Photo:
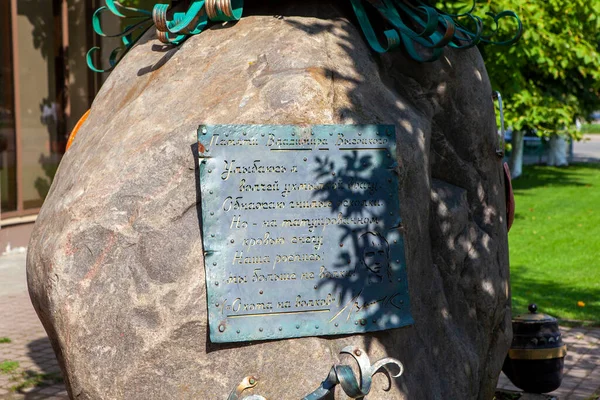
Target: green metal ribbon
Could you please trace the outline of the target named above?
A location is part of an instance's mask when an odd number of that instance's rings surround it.
[[[493,20],[495,27],[489,35],[483,36],[484,26],[482,19],[472,14],[476,4],[474,0],[468,11],[460,14],[448,14],[419,0],[350,0],[355,12],[359,23],[371,48],[380,53],[386,52],[397,46],[401,40],[410,57],[420,62],[436,61],[441,55],[444,47],[450,47],[458,49],[465,49],[470,48],[480,43],[485,43],[501,45],[510,45],[516,43],[522,35],[523,26],[517,15],[511,11],[504,11],[498,14],[487,13]],[[503,18],[514,18],[517,24],[516,31],[513,36],[503,41],[494,41],[493,37],[497,34],[500,22]],[[383,36],[387,39],[387,43],[382,44],[377,36],[366,11],[365,6],[370,8],[378,13],[384,23]],[[460,21],[470,21],[471,29]],[[424,48],[429,52],[423,52]]]
[[[480,17],[473,15],[476,5],[476,0],[472,1],[471,7],[465,12],[458,14],[449,14],[420,0],[350,0],[360,26],[370,47],[378,53],[384,53],[403,45],[410,57],[419,62],[428,62],[437,60],[442,54],[444,48],[466,49],[481,44],[510,45],[516,43],[522,35],[523,25],[514,11],[503,11],[497,14],[489,12],[485,14],[493,20],[493,26],[489,33],[484,35],[484,22]],[[120,37],[122,45],[112,51],[109,57],[109,68],[105,69],[95,68],[92,55],[100,49],[94,46],[87,54],[87,61],[89,68],[96,72],[106,72],[111,70],[135,43],[144,32],[154,25],[160,41],[166,44],[179,45],[190,36],[201,33],[207,26],[209,22],[219,22],[240,20],[243,12],[243,0],[189,0],[189,6],[185,12],[173,12],[170,4],[156,4],[152,11],[124,6],[115,0],[105,0],[106,5],[100,8],[94,13],[92,21],[94,31],[100,36],[109,37]],[[101,15],[107,11],[120,18],[137,20],[117,34],[107,35],[101,27]],[[513,19],[517,26],[512,36],[504,40],[493,40],[499,33],[501,20]],[[369,16],[374,13],[379,13],[381,26],[379,35]]]
[[[155,4],[152,11],[131,7],[124,6],[115,0],[105,0],[105,6],[99,8],[94,14],[92,20],[92,25],[96,34],[105,37],[120,37],[121,45],[112,51],[109,56],[109,67],[104,69],[94,66],[93,56],[100,48],[95,46],[89,50],[86,56],[88,67],[95,72],[107,72],[113,69],[116,65],[146,31],[153,26],[156,26],[158,39],[165,44],[179,45],[190,36],[201,33],[206,27],[209,21],[219,22],[239,20],[243,12],[243,0],[191,0],[189,6],[185,12],[172,12],[169,4]],[[108,34],[102,29],[101,15],[109,10],[115,16],[128,20],[138,20],[133,24],[128,26],[120,32],[115,34]]]
[[[360,380],[357,379],[351,367],[347,365],[341,365],[337,364],[332,367],[327,377],[316,390],[305,396],[302,400],[322,400],[330,397],[335,386],[339,384],[344,393],[351,399],[362,399],[370,393],[373,375],[383,370],[387,371],[388,377],[393,378],[397,378],[403,374],[404,368],[401,362],[393,358],[386,357],[371,364],[368,356],[365,351],[355,346],[347,346],[340,351],[340,354],[347,354],[353,357],[358,365]],[[389,370],[388,365],[394,365],[398,368],[398,372],[394,374]]]

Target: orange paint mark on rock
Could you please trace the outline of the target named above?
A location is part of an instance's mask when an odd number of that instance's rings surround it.
[[[66,145],[66,149],[65,151],[69,149],[79,130],[88,117],[90,112],[90,109],[88,109],[79,120],[73,129],[69,137]]]

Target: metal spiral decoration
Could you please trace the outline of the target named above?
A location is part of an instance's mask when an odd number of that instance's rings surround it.
[[[376,52],[383,53],[403,45],[410,57],[419,62],[436,61],[441,55],[445,47],[460,49],[470,48],[480,43],[503,45],[511,45],[518,41],[522,35],[523,27],[518,15],[512,11],[503,11],[497,14],[491,13],[486,14],[492,21],[491,27],[486,31],[483,20],[474,14],[476,4],[475,0],[466,12],[458,14],[449,14],[420,0],[348,0],[351,4],[364,35],[371,48]],[[111,70],[147,29],[155,26],[159,40],[166,44],[180,45],[189,36],[201,33],[210,22],[236,21],[242,17],[244,0],[189,0],[189,6],[185,12],[175,12],[169,4],[155,4],[152,11],[124,6],[116,0],[105,0],[105,6],[101,7],[94,13],[92,22],[94,31],[100,36],[121,38],[122,45],[112,51],[109,57],[109,67],[105,69],[94,67],[92,55],[100,48],[94,47],[87,53],[87,61],[89,68],[96,72],[106,72]],[[132,23],[116,34],[106,34],[101,25],[101,16],[107,11]],[[505,19],[512,20],[517,24],[510,38],[495,40],[498,35],[500,22]],[[379,15],[377,28],[373,27],[372,15]]]
[[[105,69],[97,68],[93,62],[93,54],[101,48],[93,47],[87,52],[87,63],[89,68],[96,72],[107,72],[113,69],[126,53],[145,32],[153,26],[156,28],[158,38],[162,43],[177,45],[181,44],[187,37],[201,33],[206,27],[209,21],[214,22],[235,21],[241,18],[243,10],[243,0],[191,0],[190,5],[185,12],[172,12],[169,4],[155,4],[151,11],[125,6],[115,0],[105,0],[105,6],[98,8],[93,15],[92,22],[94,31],[100,36],[121,38],[122,45],[114,49],[109,56],[109,67]],[[108,11],[118,17],[133,22],[122,31],[116,34],[106,34],[101,25],[101,15]]]
[[[347,354],[352,356],[358,364],[360,376],[360,380],[357,379],[351,367],[347,365],[334,365],[331,369],[327,377],[316,390],[304,397],[302,400],[319,400],[327,398],[330,394],[335,386],[339,384],[342,389],[347,396],[352,399],[361,399],[370,393],[373,375],[385,369],[392,378],[396,378],[401,376],[404,372],[404,368],[401,362],[393,358],[384,358],[377,361],[371,365],[369,358],[365,351],[355,346],[347,346],[340,351],[341,354]],[[395,365],[398,369],[397,374],[392,374],[388,369],[388,365]]]
[[[442,54],[444,47],[449,47],[457,49],[467,49],[482,43],[501,45],[510,45],[515,43],[520,39],[523,29],[522,23],[516,13],[512,11],[503,11],[497,14],[489,12],[485,14],[493,20],[493,26],[486,34],[483,21],[480,17],[473,15],[476,5],[476,0],[471,3],[471,7],[466,12],[458,14],[449,14],[420,0],[350,0],[362,30],[371,48],[377,52],[383,53],[395,48],[402,44],[412,59],[421,62],[428,62],[437,60]],[[510,38],[502,40],[493,40],[498,34],[500,21],[504,19],[513,19],[516,23],[516,29]],[[369,7],[376,11],[384,22],[383,32],[383,39],[379,39],[367,13]],[[419,47],[429,49],[429,52],[420,51]]]
[[[358,365],[360,379],[357,378],[351,367],[347,365],[335,364],[331,369],[326,378],[317,389],[301,399],[304,400],[321,400],[329,398],[335,387],[339,385],[344,393],[351,399],[362,399],[370,393],[373,375],[384,370],[387,372],[390,379],[400,377],[404,371],[402,363],[396,359],[387,357],[379,360],[372,364],[366,352],[355,346],[346,346],[340,352],[340,354],[347,354],[353,357],[356,361]],[[232,391],[227,400],[266,400],[262,395],[255,394],[244,396],[243,392],[256,387],[259,381],[258,377],[252,376],[248,376]],[[393,374],[388,370],[388,365],[395,365],[398,370],[397,374]]]

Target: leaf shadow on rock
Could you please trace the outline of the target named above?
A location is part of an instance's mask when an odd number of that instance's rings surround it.
[[[490,87],[476,50],[447,56],[434,63],[420,64],[409,58],[401,47],[386,55],[371,54],[370,59],[376,66],[374,72],[384,85],[381,96],[391,93],[418,112],[431,125],[423,126],[400,107],[377,115],[365,115],[365,98],[370,95],[368,85],[370,77],[364,74],[365,57],[361,55],[363,43],[356,43],[350,30],[358,26],[348,2],[338,2],[334,5],[343,10],[351,24],[345,25],[348,31],[336,29],[337,44],[354,62],[358,76],[346,77],[333,65],[323,73],[334,82],[346,82],[349,88],[346,94],[349,103],[337,109],[334,119],[348,123],[392,123],[396,125],[398,142],[404,149],[398,152],[401,197],[400,212],[410,234],[405,235],[409,280],[411,287],[411,309],[416,324],[403,335],[390,331],[370,333],[364,336],[366,351],[375,342],[383,345],[389,355],[405,363],[408,371],[393,383],[410,398],[424,398],[433,393],[460,393],[467,398],[489,398],[496,378],[490,371],[500,369],[503,360],[502,347],[508,347],[510,326],[506,325],[505,310],[509,308],[508,268],[503,268],[506,240],[502,233],[504,218],[501,166],[495,155],[496,132]],[[334,28],[326,22],[305,23],[289,19],[287,23],[312,36]],[[454,379],[428,382],[432,387],[424,388],[415,380],[419,376],[456,376],[456,368],[461,368],[469,378],[459,385]],[[319,6],[311,2],[296,15],[325,17],[330,3]],[[464,100],[461,91],[466,90],[490,91],[488,102],[481,103],[481,94]],[[417,254],[422,247],[431,248],[431,259]],[[398,342],[399,337],[410,339],[412,349],[407,353],[407,346]],[[428,205],[429,213],[421,212],[415,202]],[[443,354],[453,355],[454,366],[443,360]],[[352,286],[338,282],[340,290],[350,292]],[[426,163],[430,168],[421,171],[414,166]],[[353,238],[357,251],[363,244]],[[339,18],[339,11],[331,11],[332,18]],[[456,348],[463,349],[461,356],[456,354]],[[496,332],[488,337],[481,332]],[[321,193],[330,197],[334,193]]]
[[[490,338],[480,332],[504,331],[505,313],[496,311],[506,306],[501,293],[509,293],[507,271],[483,268],[501,262],[502,243],[496,243],[496,221],[502,221],[501,208],[494,199],[504,194],[502,183],[493,183],[486,174],[497,173],[493,178],[500,182],[501,168],[489,167],[494,163],[496,138],[490,134],[488,139],[475,141],[472,134],[462,135],[465,118],[488,118],[482,125],[490,132],[495,130],[493,118],[487,112],[493,109],[491,91],[487,110],[468,113],[456,105],[457,88],[447,89],[452,81],[469,79],[482,81],[476,56],[469,56],[474,69],[463,73],[447,58],[425,66],[408,59],[400,47],[394,54],[382,56],[371,53],[370,59],[377,67],[374,71],[385,85],[385,93],[369,93],[369,76],[345,76],[333,65],[323,69],[323,75],[332,81],[349,83],[346,105],[336,108],[333,118],[341,123],[395,124],[399,141],[406,148],[395,157],[402,163],[397,169],[401,183],[401,215],[412,234],[405,235],[409,282],[413,279],[411,302],[416,325],[405,329],[405,335],[392,331],[373,332],[361,338],[368,353],[375,342],[384,347],[388,356],[399,359],[407,368],[406,374],[392,383],[410,398],[424,398],[432,393],[461,393],[467,398],[488,398],[497,378],[489,375],[489,370],[500,369],[504,356],[494,356],[506,340],[503,333]],[[318,35],[333,28],[326,18],[340,19],[340,7],[355,25],[346,24],[348,32],[337,30],[337,46],[348,54],[360,74],[364,69],[364,43],[354,43],[356,24],[347,2],[320,3],[311,1],[283,5],[266,2],[249,3],[246,15],[282,15],[285,22],[310,35]],[[391,95],[406,102],[390,112],[365,112],[365,96]],[[334,166],[322,159],[319,174],[334,173],[347,179],[357,173],[356,158],[348,158],[346,166]],[[357,288],[354,280],[365,281],[367,272],[358,268],[356,274],[348,280],[331,279],[326,281],[351,297]],[[418,377],[429,376],[455,376],[457,367],[466,372],[464,382],[459,383],[454,379],[430,381],[424,388]],[[314,193],[317,198],[352,199],[354,193],[327,189]],[[350,240],[354,253],[359,254],[365,247],[357,233],[349,229],[339,238]],[[325,22],[305,23],[287,18],[293,16],[317,16]],[[417,110],[430,125],[420,126],[414,115],[404,111],[408,106]],[[342,252],[331,268],[342,269],[348,265],[348,255]],[[482,162],[473,148],[481,148],[489,144],[489,161]],[[331,209],[346,216],[356,216],[362,210],[351,207],[343,210]],[[361,180],[370,181],[381,171],[374,171],[371,175],[359,173]],[[228,347],[211,344],[207,339],[207,349],[213,351]],[[457,365],[451,365],[443,360],[445,354],[451,354]],[[335,340],[353,335],[320,337],[326,340]],[[424,246],[431,249],[430,257],[418,249]],[[471,132],[481,130],[481,126],[473,125]],[[412,343],[400,343],[401,338],[410,339]],[[421,171],[420,165],[428,165],[430,169]],[[404,226],[398,226],[402,233],[406,233]],[[401,62],[408,65],[395,69]],[[481,195],[483,187],[490,192]],[[382,317],[377,313],[369,318]]]

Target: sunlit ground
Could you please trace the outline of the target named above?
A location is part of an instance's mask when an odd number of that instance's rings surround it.
[[[529,303],[536,303],[540,311],[563,319],[593,321],[600,325],[600,164],[576,164],[565,168],[537,166],[525,167],[523,176],[513,182],[516,202],[516,219],[509,235],[513,315],[525,312]]]

